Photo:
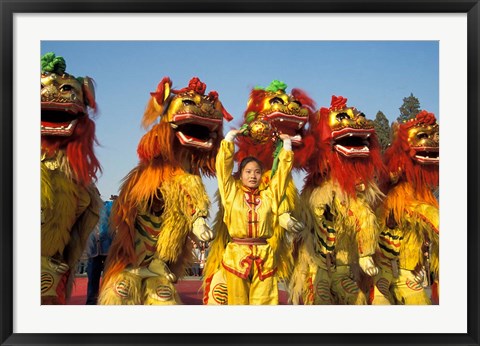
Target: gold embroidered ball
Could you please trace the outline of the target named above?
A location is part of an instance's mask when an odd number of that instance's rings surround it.
[[[268,141],[271,137],[272,135],[272,129],[271,125],[267,122],[262,120],[254,120],[249,124],[248,129],[249,136],[255,141],[259,143],[264,143]]]

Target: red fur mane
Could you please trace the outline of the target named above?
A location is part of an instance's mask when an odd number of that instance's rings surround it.
[[[408,129],[420,122],[432,124],[436,121],[432,113],[428,113],[422,110],[414,121],[403,123],[399,125],[394,137],[392,144],[384,153],[384,160],[389,172],[394,174],[398,174],[401,168],[401,174],[398,182],[405,181],[413,185],[414,189],[418,191],[425,188],[431,189],[438,187],[439,181],[439,171],[437,165],[421,165],[412,160],[409,154],[410,148],[408,141]]]
[[[54,155],[57,150],[64,149],[69,163],[74,174],[74,178],[80,183],[84,185],[88,185],[97,180],[97,172],[101,172],[101,166],[94,152],[94,144],[98,144],[95,134],[95,122],[86,115],[79,118],[73,134],[69,137],[49,136],[42,136],[41,141],[42,151],[44,151],[49,155]]]
[[[370,135],[370,156],[367,158],[347,158],[335,151],[332,145],[332,131],[328,124],[329,109],[325,108],[321,108],[318,122],[314,124],[312,130],[315,134],[317,151],[314,157],[310,159],[308,173],[306,180],[306,185],[319,186],[323,180],[332,179],[338,183],[342,189],[352,196],[356,195],[356,184],[361,183],[368,184],[384,177],[386,173],[382,161],[380,146],[376,134]]]
[[[137,148],[137,152],[141,162],[146,163],[150,162],[158,167],[160,166],[180,168],[184,167],[186,162],[190,165],[192,170],[192,174],[202,174],[212,177],[215,175],[215,158],[218,151],[218,144],[214,144],[214,148],[210,151],[204,151],[185,147],[180,144],[169,124],[162,120],[160,123],[153,126],[151,130],[146,133],[141,139]],[[222,139],[217,137],[217,142]]]

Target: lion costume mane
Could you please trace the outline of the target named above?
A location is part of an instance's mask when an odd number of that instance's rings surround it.
[[[312,131],[316,136],[316,151],[307,164],[307,174],[301,196],[306,206],[303,218],[308,225],[296,243],[294,272],[290,284],[290,298],[293,303],[316,304],[366,304],[366,298],[357,283],[360,275],[359,261],[361,257],[371,258],[375,251],[379,230],[373,209],[383,195],[377,185],[376,179],[383,174],[380,148],[372,121],[366,119],[365,115],[353,107],[348,107],[346,98],[333,96],[330,108],[320,108],[318,121],[312,124]]]
[[[439,126],[433,113],[423,110],[415,118],[400,124],[395,123],[392,145],[385,151],[384,158],[389,174],[386,196],[378,212],[381,229],[376,261],[380,264],[381,273],[376,281],[372,298],[374,304],[430,304],[431,300],[426,294],[424,288],[433,282],[432,293],[432,300],[438,303],[439,246],[439,204],[432,191],[438,187],[439,149]]]
[[[42,304],[64,304],[70,295],[77,263],[83,252],[89,235],[98,221],[101,202],[99,194],[94,184],[101,167],[94,153],[95,135],[95,122],[90,118],[88,110],[96,110],[93,81],[90,77],[77,78],[65,72],[66,64],[64,59],[51,52],[45,54],[41,59],[41,239],[41,288]]]
[[[99,298],[100,304],[146,304],[177,304],[182,303],[174,286],[176,279],[184,275],[185,269],[192,261],[190,237],[196,238],[191,232],[195,221],[207,218],[210,202],[200,175],[214,176],[214,161],[223,131],[223,118],[232,119],[218,98],[218,93],[214,91],[205,94],[206,85],[196,77],[192,78],[187,88],[173,90],[170,78],[166,77],[158,85],[156,91],[152,92],[141,123],[148,131],[140,140],[137,150],[140,162],[125,178],[120,188],[119,196],[113,205],[111,221],[116,233],[107,260],[105,274]]]

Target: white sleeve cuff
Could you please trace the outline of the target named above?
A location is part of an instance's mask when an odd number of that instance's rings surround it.
[[[234,130],[230,130],[224,138],[225,140],[229,142],[233,142],[237,134],[238,133]]]
[[[292,143],[290,138],[288,138],[283,140],[283,148],[288,151],[291,151],[292,149]]]

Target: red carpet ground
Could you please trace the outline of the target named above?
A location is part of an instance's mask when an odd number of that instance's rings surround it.
[[[185,305],[201,305],[203,292],[200,289],[202,281],[196,277],[186,277],[186,278],[179,280],[176,285],[182,300]],[[67,304],[72,305],[84,305],[86,300],[87,284],[87,278],[83,276],[80,276],[75,279],[72,295]],[[280,290],[279,296],[280,304],[285,305],[287,301],[286,291]]]

